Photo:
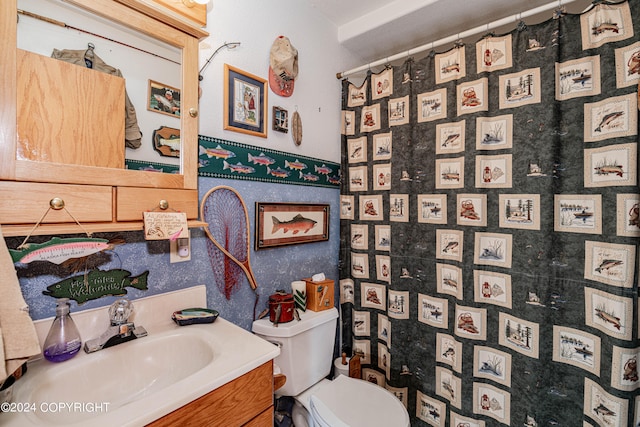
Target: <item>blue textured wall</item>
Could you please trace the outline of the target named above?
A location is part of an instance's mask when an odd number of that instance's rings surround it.
[[[227,185],[236,189],[242,196],[248,209],[251,228],[251,264],[259,285],[258,289],[259,299],[258,313],[267,307],[268,296],[278,289],[284,288],[290,290],[290,282],[322,271],[330,279],[338,280],[339,226],[339,190],[306,186],[277,184],[209,178],[200,178],[199,183],[200,198],[211,188],[218,185]],[[206,284],[208,307],[219,311],[222,317],[246,329],[251,328],[255,295],[245,280],[240,290],[227,301],[216,287],[206,247],[207,237],[202,229],[192,229],[191,261],[170,264],[168,241],[145,241],[142,232],[119,233],[128,242],[93,258],[94,267],[104,270],[122,268],[131,272],[135,276],[149,269],[149,291],[129,290],[128,297],[134,299],[202,284]],[[330,203],[330,241],[311,243],[254,251],[255,201],[266,202]],[[34,320],[55,316],[55,302],[53,298],[42,294],[46,287],[69,276],[69,271],[48,262],[38,262],[16,267],[24,296]],[[72,301],[72,312],[111,304],[118,297],[104,297],[78,306]],[[6,238],[9,248],[15,248],[22,242],[22,238]],[[41,242],[49,240],[51,236],[34,236],[28,242]],[[93,236],[108,238],[115,237],[112,232]]]

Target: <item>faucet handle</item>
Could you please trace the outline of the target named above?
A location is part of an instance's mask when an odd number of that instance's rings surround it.
[[[109,311],[110,319],[112,325],[120,325],[127,322],[129,318],[133,311],[133,303],[126,299],[122,298],[117,300],[110,306]]]

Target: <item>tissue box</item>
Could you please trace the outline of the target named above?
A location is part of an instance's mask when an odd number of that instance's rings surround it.
[[[327,310],[334,307],[334,281],[329,279],[321,281],[315,282],[310,278],[303,279],[306,283],[307,305],[307,309],[314,311],[320,311]]]

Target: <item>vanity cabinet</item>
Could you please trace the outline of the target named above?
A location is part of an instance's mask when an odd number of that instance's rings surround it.
[[[219,426],[230,427],[273,427],[273,362],[269,361],[249,372],[190,403],[151,423],[148,427],[206,426],[215,427]]]
[[[82,232],[75,221],[80,222],[86,231],[124,231],[143,230],[143,213],[163,206],[170,211],[186,212],[190,226],[203,226],[198,219],[198,44],[208,33],[155,7],[146,0],[64,0],[69,4],[93,16],[138,33],[149,39],[176,49],[180,51],[180,166],[177,174],[126,169],[124,141],[124,79],[80,67],[19,49],[17,41],[18,0],[1,0],[0,5],[0,106],[0,222],[4,236],[27,235],[48,210],[50,199],[61,198],[66,210],[49,211],[32,234],[61,234]],[[144,110],[145,105],[136,105],[136,110]],[[143,143],[149,140],[150,135],[143,135]]]

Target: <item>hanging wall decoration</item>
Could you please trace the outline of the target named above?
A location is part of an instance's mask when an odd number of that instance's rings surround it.
[[[224,129],[266,138],[267,134],[266,124],[268,115],[266,110],[267,102],[267,84],[266,80],[225,63],[224,68]]]
[[[153,147],[161,156],[174,157],[180,157],[181,144],[180,129],[173,128],[165,126],[161,126],[161,127],[153,131],[152,139],[153,141]]]
[[[176,117],[180,117],[181,112],[180,107],[180,90],[176,88],[151,80],[149,80],[148,93],[148,99],[147,110],[169,115]]]
[[[289,124],[288,111],[285,109],[280,107],[274,106],[273,109],[273,130],[280,132],[286,133],[288,132]]]
[[[255,250],[288,245],[324,241],[329,240],[329,205],[323,204],[283,203],[274,203],[256,202],[255,235]]]
[[[379,384],[396,393],[410,413],[412,426],[637,426],[640,421],[638,358],[638,238],[640,234],[640,189],[638,185],[638,83],[640,79],[640,0],[613,3],[598,1],[582,14],[572,15],[559,10],[547,22],[520,26],[502,36],[490,35],[368,75],[360,87],[343,80],[342,168],[347,172],[341,186],[341,290],[343,351],[365,353],[362,372],[369,379],[384,378]],[[367,328],[354,328],[356,319],[366,319]]]
[[[51,285],[42,294],[56,298],[67,298],[75,300],[78,304],[82,304],[88,301],[97,299],[106,296],[121,296],[127,294],[127,288],[132,288],[140,290],[148,290],[147,280],[149,271],[146,271],[136,276],[132,276],[131,272],[121,269],[117,269],[105,271],[94,269],[85,274],[73,276]]]

